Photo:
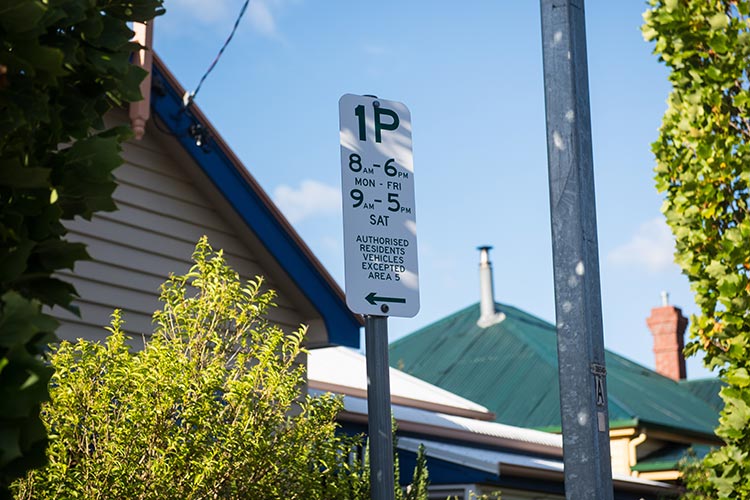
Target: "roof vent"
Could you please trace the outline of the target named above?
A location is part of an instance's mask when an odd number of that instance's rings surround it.
[[[505,314],[501,312],[497,312],[494,299],[492,266],[489,257],[489,250],[493,248],[490,246],[481,246],[477,248],[480,252],[480,262],[479,266],[480,282],[480,317],[476,324],[483,328],[499,323],[505,319]]]

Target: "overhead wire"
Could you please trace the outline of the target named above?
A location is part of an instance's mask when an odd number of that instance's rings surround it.
[[[183,98],[184,106],[187,108],[194,99],[200,90],[205,80],[215,67],[235,34],[240,22],[246,11],[250,0],[245,0],[243,5],[235,22],[231,32],[216,56],[206,71],[201,78],[194,92],[187,92]]]

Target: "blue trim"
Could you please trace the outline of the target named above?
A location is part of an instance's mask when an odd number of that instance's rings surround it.
[[[153,112],[161,119],[170,132],[202,170],[285,271],[320,314],[328,331],[328,340],[330,344],[359,348],[361,323],[322,276],[314,264],[305,254],[251,186],[237,170],[237,166],[215,145],[209,135],[199,148],[187,130],[198,123],[191,113],[183,111],[181,95],[172,87],[155,64],[152,72],[154,85],[151,102]],[[206,124],[200,124],[204,131],[208,131]]]
[[[496,485],[499,484],[500,478],[497,474],[493,474],[428,456],[427,459],[427,467],[429,479],[429,483],[435,485],[443,485],[469,483],[476,483]],[[399,448],[398,453],[401,477],[400,478],[400,485],[405,486],[411,483],[413,472],[416,466],[416,453],[400,449]]]

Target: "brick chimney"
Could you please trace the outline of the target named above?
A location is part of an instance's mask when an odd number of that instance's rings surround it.
[[[684,343],[684,334],[688,320],[683,316],[680,308],[669,305],[667,292],[662,292],[662,306],[653,308],[646,322],[654,337],[653,349],[656,363],[656,371],[660,374],[675,380],[680,380],[686,378],[686,365],[683,353]]]

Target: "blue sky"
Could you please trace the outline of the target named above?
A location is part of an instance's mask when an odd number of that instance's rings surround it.
[[[554,302],[550,232],[539,4],[534,1],[407,2],[388,0],[373,2],[290,0],[253,0],[233,41],[195,100],[338,282],[343,284],[343,262],[338,121],[338,98],[345,93],[369,94],[406,103],[412,115],[417,221],[420,256],[421,312],[414,318],[389,320],[391,341],[479,300],[477,245],[492,245],[496,301],[511,304],[554,323]],[[650,143],[655,140],[669,89],[666,72],[638,31],[645,2],[587,1],[586,14],[605,343],[609,349],[653,368],[652,340],[644,321],[665,289],[687,316],[696,310],[687,281],[672,261],[673,241],[660,213],[662,198],[653,188]],[[155,49],[185,87],[193,90],[231,29],[243,0],[166,0],[167,14],[155,23]],[[689,359],[688,378],[709,376],[699,359]]]

